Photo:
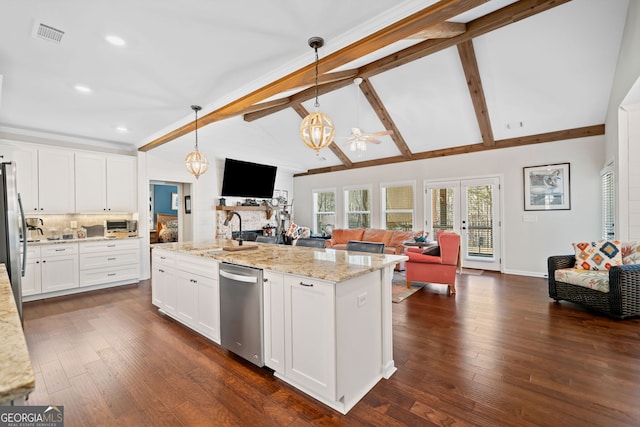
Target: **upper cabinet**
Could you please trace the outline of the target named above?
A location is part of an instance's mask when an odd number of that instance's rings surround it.
[[[75,211],[80,213],[131,212],[136,212],[136,158],[129,156],[104,155],[92,153],[75,153],[75,171],[76,177],[75,188],[76,196]]]
[[[20,194],[25,214],[35,213],[48,214],[73,213],[75,208],[74,171],[74,155],[72,151],[48,149],[41,149],[30,147],[26,146],[2,145],[1,149],[2,161],[11,161],[16,163],[17,189]]]

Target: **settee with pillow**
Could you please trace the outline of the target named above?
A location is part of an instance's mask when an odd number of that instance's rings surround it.
[[[352,240],[359,241],[376,242],[385,244],[385,254],[402,255],[405,249],[402,243],[411,240],[417,233],[413,231],[389,230],[366,228],[356,228],[352,229],[333,229],[331,238],[326,241],[326,248],[345,250],[348,242]],[[404,263],[399,263],[395,269],[398,270],[404,270]]]
[[[640,242],[621,242],[617,240],[603,240],[596,242],[584,242],[574,243],[574,254],[568,255],[552,256],[548,258],[548,276],[549,296],[557,301],[563,300],[575,303],[617,319],[622,319],[640,316]]]

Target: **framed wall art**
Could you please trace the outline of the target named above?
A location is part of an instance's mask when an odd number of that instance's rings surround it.
[[[525,167],[523,168],[524,182],[524,211],[551,210],[567,210],[571,209],[570,196],[570,163],[555,164]]]

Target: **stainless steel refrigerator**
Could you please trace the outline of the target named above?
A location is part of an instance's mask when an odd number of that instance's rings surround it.
[[[24,275],[27,251],[26,244],[26,234],[22,240],[23,250],[22,258],[20,253],[21,237],[21,230],[26,230],[26,225],[20,197],[17,191],[16,176],[16,164],[12,162],[0,163],[0,263],[5,264],[10,280],[19,315],[22,321],[22,298],[21,279]]]

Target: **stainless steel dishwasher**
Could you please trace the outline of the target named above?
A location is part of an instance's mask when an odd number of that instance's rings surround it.
[[[222,262],[219,269],[221,328],[221,345],[225,348],[261,367],[264,366],[263,343],[263,271],[260,269]]]

